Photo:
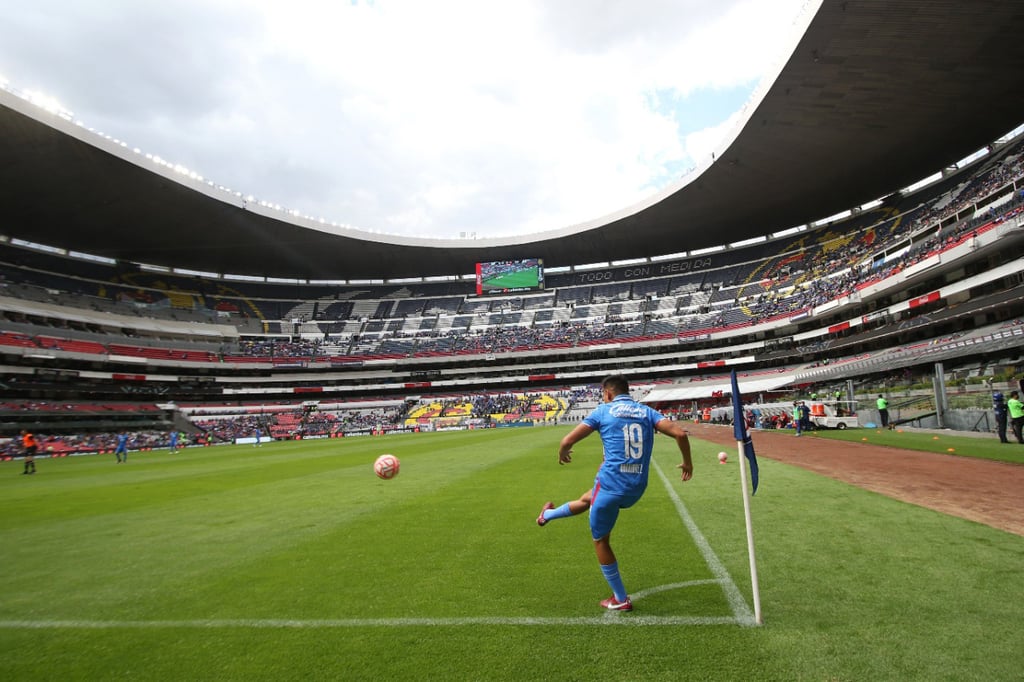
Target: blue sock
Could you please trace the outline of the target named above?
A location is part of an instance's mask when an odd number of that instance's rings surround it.
[[[614,596],[617,601],[622,602],[626,600],[628,596],[619,572],[617,562],[609,565],[601,565],[601,569],[606,580],[612,589]]]
[[[568,502],[556,508],[547,510],[543,512],[544,520],[549,520],[571,516],[572,514],[569,509],[569,504]]]

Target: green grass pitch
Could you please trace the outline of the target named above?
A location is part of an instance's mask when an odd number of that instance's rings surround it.
[[[737,463],[718,465],[716,445],[695,441],[695,476],[685,484],[678,481],[674,442],[659,438],[649,490],[641,503],[622,514],[612,541],[637,610],[628,614],[603,613],[597,602],[610,594],[596,563],[585,518],[563,519],[538,529],[534,521],[544,501],[564,502],[589,488],[601,455],[596,435],[578,444],[572,465],[557,466],[557,443],[568,427],[538,427],[235,446],[133,454],[127,464],[116,464],[112,455],[38,460],[38,475],[22,477],[20,462],[0,463],[0,674],[3,680],[358,680],[362,679],[655,680],[1011,680],[1022,674],[1024,538],[916,507],[764,458],[752,509],[764,626],[751,625],[751,588]],[[384,451],[402,458],[401,475],[389,482],[374,477],[371,462]]]

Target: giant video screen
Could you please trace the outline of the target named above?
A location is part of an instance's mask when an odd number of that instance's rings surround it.
[[[477,295],[509,293],[544,289],[543,259],[524,259],[522,260],[484,262],[476,264],[476,283]]]

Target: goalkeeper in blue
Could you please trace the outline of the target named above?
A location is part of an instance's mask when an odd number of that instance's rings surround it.
[[[557,457],[560,465],[572,463],[572,447],[593,432],[598,431],[603,444],[603,461],[595,478],[594,486],[579,498],[555,507],[551,502],[545,503],[536,524],[543,526],[552,520],[577,515],[589,509],[589,520],[596,553],[603,574],[614,594],[600,603],[603,608],[620,611],[631,611],[633,607],[619,572],[617,559],[610,544],[610,536],[621,509],[629,508],[641,498],[647,486],[655,433],[659,432],[674,439],[682,456],[681,471],[682,482],[690,480],[693,472],[691,453],[687,432],[680,423],[668,419],[655,410],[631,399],[627,380],[621,375],[607,377],[602,383],[603,403],[596,408],[561,441]]]

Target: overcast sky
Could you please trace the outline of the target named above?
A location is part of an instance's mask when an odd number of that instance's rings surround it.
[[[676,181],[710,155],[766,73],[773,77],[798,40],[798,16],[818,6],[817,0],[445,0],[172,0],[164,3],[134,0],[0,0],[0,75],[11,89],[45,93],[88,126],[198,173],[214,182],[309,216],[371,231],[431,237],[496,237],[555,229],[593,220],[633,204]]]

